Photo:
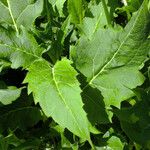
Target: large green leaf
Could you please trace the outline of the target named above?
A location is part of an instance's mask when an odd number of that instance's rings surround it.
[[[81,90],[79,86],[79,83],[76,78],[77,73],[74,69],[70,64],[70,60],[64,59],[58,62],[57,62],[53,68],[51,68],[48,62],[44,61],[37,61],[31,65],[30,69],[29,67],[29,72],[24,82],[28,82],[28,87],[29,93],[33,91],[35,102],[36,103],[40,102],[39,103],[42,108],[42,109],[47,116],[50,117],[50,116],[58,123],[64,128],[67,128],[76,135],[80,136],[81,137],[90,141],[90,134],[89,123],[87,119],[86,114],[83,109],[83,105],[80,94]]]
[[[1,36],[0,37],[0,59],[10,61],[12,62],[11,66],[12,68],[25,67],[25,68],[29,66],[34,60],[39,59],[40,59],[43,52],[43,50],[37,43],[33,36],[27,32],[23,27],[22,30],[21,34],[17,36],[11,28],[7,30],[5,28],[1,27],[0,28],[0,32]]]
[[[43,0],[36,0],[35,2],[32,0],[0,0],[0,22],[14,25],[15,28],[18,32],[18,28],[22,25],[26,27],[31,27],[31,26],[35,19],[39,16],[42,11],[43,7]]]
[[[139,71],[141,68],[142,63],[146,60],[148,51],[150,46],[150,43],[148,39],[148,34],[150,30],[150,26],[149,19],[150,15],[147,6],[147,0],[143,2],[143,3],[137,14],[133,16],[133,17],[123,31],[116,31],[112,29],[100,29],[94,33],[93,37],[90,41],[87,36],[82,36],[79,40],[77,44],[72,50],[72,57],[77,69],[84,75],[87,77],[88,84],[95,88],[99,89],[104,97],[104,101],[106,106],[114,105],[119,107],[121,101],[127,99],[133,95],[132,89],[142,84],[144,80],[144,77]]]

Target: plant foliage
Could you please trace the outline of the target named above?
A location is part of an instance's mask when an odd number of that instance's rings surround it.
[[[141,149],[145,150],[150,149],[150,45],[150,0],[125,0],[121,1],[117,0],[17,0],[0,0],[0,104],[0,150],[25,150],[68,149],[79,150],[92,149],[98,150],[102,149],[123,150]]]

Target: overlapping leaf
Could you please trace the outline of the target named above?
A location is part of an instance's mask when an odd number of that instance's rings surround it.
[[[113,136],[109,138],[107,142],[107,145],[102,147],[96,147],[96,150],[101,150],[105,149],[112,150],[123,150],[124,149],[124,145],[118,137],[114,136]]]
[[[124,131],[130,138],[131,139],[144,147],[149,149],[150,147],[150,111],[150,102],[149,97],[150,99],[150,93],[145,93],[147,94],[142,95],[142,101],[140,98],[140,101],[136,103],[133,107],[129,108],[115,109],[113,111],[117,116],[119,119],[121,123],[122,128]]]
[[[0,126],[0,132],[4,131],[5,130],[8,128],[12,129],[13,130],[19,128],[24,130],[25,129],[28,127],[30,127],[34,125],[40,120],[42,119],[41,114],[38,108],[34,107],[24,107],[20,108],[12,110],[0,115],[0,121],[1,119]]]
[[[94,5],[91,3],[89,7],[89,8],[91,12],[92,13],[90,17],[85,17],[83,20],[83,24],[82,22],[79,26],[78,24],[80,31],[81,29],[81,33],[85,35],[86,35],[87,38],[91,39],[95,32],[101,27],[103,28],[106,24],[107,26],[107,22],[106,17],[104,11],[104,7],[103,9],[102,3],[97,4],[99,5]]]
[[[54,127],[55,130],[60,133],[61,137],[61,146],[64,148],[72,148],[72,150],[78,150],[78,146],[75,142],[75,144],[70,143],[70,142],[65,136],[64,134],[65,130],[60,126],[58,125]]]
[[[0,23],[5,23],[9,24],[14,25],[15,28],[18,32],[18,28],[22,25],[26,27],[31,27],[31,26],[35,19],[39,16],[42,11],[43,7],[43,0],[36,0],[35,2],[32,0],[0,0]]]
[[[33,92],[34,96],[35,102],[40,104],[45,114],[49,117],[51,116],[52,118],[64,128],[68,128],[70,131],[79,136],[90,141],[90,134],[89,123],[87,119],[86,114],[83,109],[83,105],[80,94],[81,90],[79,86],[79,83],[76,78],[77,73],[70,64],[70,61],[66,59],[60,60],[62,61],[57,62],[53,68],[51,68],[48,62],[44,61],[37,61],[31,65],[30,69],[29,67],[29,72],[24,82],[28,82],[28,88],[29,92]]]
[[[63,7],[66,0],[49,0],[49,3],[54,7],[52,8],[57,7],[58,11],[61,17],[62,15],[63,17]]]
[[[112,29],[100,29],[94,34],[92,39],[90,41],[86,36],[82,36],[79,40],[76,46],[72,50],[72,57],[77,69],[84,75],[86,76],[88,81],[89,85],[98,89],[102,92],[106,106],[112,105],[119,106],[121,101],[127,99],[133,95],[132,89],[142,84],[144,80],[144,77],[139,71],[143,62],[144,62],[147,57],[147,54],[149,49],[150,43],[148,39],[148,34],[150,30],[150,26],[149,19],[150,15],[147,6],[147,0],[143,2],[141,7],[135,16],[131,20],[128,24],[123,31],[116,31]]]
[[[71,18],[71,21],[76,24],[80,24],[82,21],[84,14],[83,4],[82,0],[75,0],[77,1],[72,0],[68,0],[68,11]]]
[[[36,124],[41,120],[42,120],[42,117],[40,109],[37,107],[31,106],[33,102],[31,95],[29,97],[27,94],[25,89],[23,90],[22,91],[20,96],[15,102],[14,100],[11,104],[5,105],[1,105],[0,108],[0,133],[9,129],[11,130],[15,130],[18,128],[22,130],[26,129],[29,127],[31,127]],[[3,86],[5,86],[6,85],[2,83],[1,85],[0,83],[0,87],[7,88]],[[6,101],[8,98],[7,97],[11,95],[9,93],[5,98]],[[10,100],[10,98],[14,98],[13,94],[12,97],[9,97]],[[17,94],[16,95],[17,97]]]
[[[5,61],[6,60],[12,62],[11,67],[14,68],[23,67],[27,68],[34,60],[41,58],[42,52],[43,54],[43,49],[39,46],[33,36],[27,32],[23,27],[22,30],[21,34],[17,36],[13,30],[11,28],[7,30],[5,28],[1,27],[0,28],[0,35],[1,33],[0,40],[0,59]]]
[[[12,101],[16,100],[19,96],[20,97],[21,92],[21,88],[19,89],[15,87],[10,86],[12,87],[7,87],[5,84],[4,86],[2,82],[0,82],[0,102],[5,105],[12,103]]]
[[[89,86],[90,87],[85,88],[82,93],[82,96],[84,104],[85,104],[84,107],[87,113],[88,117],[91,122],[91,123],[95,124],[96,123],[104,124],[109,123],[109,121],[107,113],[105,109],[105,105],[103,101],[103,97],[101,95],[100,91]]]

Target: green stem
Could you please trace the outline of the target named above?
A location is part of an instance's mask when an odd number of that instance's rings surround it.
[[[102,2],[105,13],[108,25],[111,25],[111,20],[110,15],[108,10],[107,5],[105,0],[102,0]]]
[[[95,147],[92,142],[90,138],[88,141],[91,146],[91,150],[95,150]]]

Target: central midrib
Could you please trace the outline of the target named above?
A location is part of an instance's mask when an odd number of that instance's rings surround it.
[[[53,80],[55,84],[55,85],[60,97],[63,101],[68,110],[70,111],[73,117],[78,128],[80,132],[80,133],[84,133],[83,132],[79,125],[78,126],[78,121],[76,119],[73,114],[75,114],[73,112],[69,107],[65,101],[65,99],[61,93],[58,86],[55,76],[55,71],[53,67],[52,70]]]
[[[17,33],[19,33],[19,31],[16,23],[12,13],[11,7],[9,1],[10,0],[7,0],[8,8],[9,12],[13,22],[15,28]]]

